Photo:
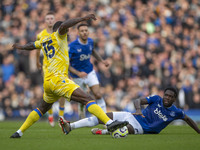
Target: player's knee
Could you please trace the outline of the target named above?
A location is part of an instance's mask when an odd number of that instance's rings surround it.
[[[130,134],[134,134],[135,132],[134,131],[134,127],[133,129],[132,125],[128,124],[127,126],[129,133]]]
[[[44,114],[47,112],[47,109],[43,107],[39,106],[38,108],[41,113]]]
[[[53,103],[47,103],[44,101],[42,101],[39,107],[38,107],[40,111],[44,114],[51,108]]]
[[[65,103],[65,97],[64,99],[63,97],[59,99],[59,105],[60,107],[64,107]]]
[[[83,99],[82,104],[86,105],[89,101],[94,100],[91,96],[88,95],[87,97]]]

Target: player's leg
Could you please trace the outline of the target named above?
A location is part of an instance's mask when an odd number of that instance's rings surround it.
[[[85,105],[81,104],[82,103],[78,103],[78,111],[79,119],[82,119],[86,117],[86,113],[85,115],[86,112],[85,109]]]
[[[124,121],[125,122],[113,121],[105,114],[105,113],[96,103],[92,97],[84,92],[80,87],[71,80],[69,78],[65,77],[66,78],[62,78],[62,80],[60,80],[55,84],[57,85],[54,90],[54,93],[60,97],[64,97],[69,100],[73,100],[82,104],[86,105],[86,109],[92,114],[96,116],[98,118],[105,124],[106,124],[109,131],[112,131],[116,129],[124,126],[128,124],[128,122]],[[62,128],[66,126],[62,126],[63,125],[62,122],[61,123]]]
[[[68,131],[68,133],[72,130],[79,128],[86,127],[91,127],[95,126],[99,124],[105,124],[102,121],[97,118],[98,117],[92,116],[94,117],[85,118],[72,123],[67,122],[63,120],[63,121],[67,123],[67,126],[66,124]],[[126,113],[122,112],[116,113],[114,111],[115,115],[114,120],[124,121],[128,119],[125,118],[129,117],[129,114],[125,112]],[[91,130],[93,134],[110,134],[110,132],[106,129],[93,128],[92,130]],[[128,124],[127,127],[129,131],[129,134],[134,134],[134,130],[132,126],[133,125]],[[112,119],[113,119],[113,113],[111,112],[107,113],[106,113],[109,118]]]
[[[94,117],[85,118],[72,123],[71,123],[68,121],[64,120],[64,118],[60,117],[59,120],[60,124],[62,127],[63,132],[66,134],[67,134],[72,130],[79,128],[86,127],[91,127],[95,126],[99,124],[104,124],[103,122],[99,120],[96,116],[92,116]],[[112,120],[112,112],[108,113],[107,112],[107,116],[111,118]],[[105,134],[108,133],[107,129]]]
[[[95,126],[99,124],[104,124],[102,121],[97,118],[98,117],[92,116],[94,117],[85,118],[72,123],[70,123],[71,128],[72,130],[75,129],[85,127],[91,127]],[[106,115],[111,119],[113,119],[113,115],[112,112],[106,113]]]
[[[98,105],[102,108],[105,113],[106,111],[106,104],[104,98],[103,98],[101,93],[100,91],[100,87],[98,79],[94,70],[93,71],[89,73],[86,79],[85,80],[87,81],[85,81],[87,85],[88,85],[94,96],[97,104]]]
[[[96,103],[92,97],[88,94],[85,93],[81,88],[77,88],[76,91],[75,89],[71,96],[71,99],[78,102],[83,104],[86,105],[86,109],[92,114],[96,116],[105,124],[110,121],[111,121],[110,119],[103,111]]]
[[[59,100],[59,116],[64,116],[64,112],[65,98],[63,97],[62,96]],[[53,114],[53,109],[51,108],[48,112],[49,115],[48,118],[49,123],[53,128],[55,125]]]
[[[59,116],[64,116],[64,111],[65,99],[66,98],[62,97],[59,99]]]
[[[128,124],[128,122],[126,121],[121,122],[116,120],[114,121],[111,120],[105,113],[101,108],[101,107],[98,106],[91,96],[87,94],[82,90],[79,88],[78,88],[72,93],[71,98],[73,100],[79,102],[85,105],[86,105],[86,109],[92,114],[94,115],[106,125],[107,125],[107,127],[109,131],[113,131],[118,128],[122,127]]]
[[[53,114],[53,109],[51,107],[48,112],[48,119],[49,123],[53,128],[55,126]]]
[[[79,119],[82,119],[86,117],[86,113],[85,115],[86,112],[85,107],[86,106],[80,103],[78,103],[78,111]],[[80,86],[83,91],[87,92],[87,87],[85,83],[84,82],[85,79],[79,78],[74,78],[73,81]]]
[[[96,100],[97,105],[98,105],[102,108],[105,113],[106,111],[106,104],[104,98],[103,98],[101,93],[100,92],[100,88],[99,84],[95,85],[94,85],[90,87],[91,90]]]
[[[42,114],[44,114],[51,108],[53,103],[46,103],[43,99],[39,107],[35,109],[30,113],[25,121],[19,129],[18,131],[13,134],[10,138],[20,138],[26,130],[30,127],[44,115]]]
[[[54,95],[54,93],[52,93],[52,89],[56,88],[55,87],[55,83],[54,82],[53,84],[54,80],[49,80],[51,81],[45,81],[43,85],[44,89],[43,99],[45,100],[42,100],[40,106],[32,111],[27,118],[23,124],[18,131],[14,133],[11,137],[12,138],[18,138],[22,136],[23,132],[24,132],[37,121],[40,120],[38,119],[44,115],[42,114],[45,114],[52,106],[52,105],[59,97]]]
[[[143,134],[143,130],[140,124],[139,123],[135,118],[130,112],[115,112],[111,113],[107,113],[110,118],[113,118],[113,120],[126,121],[130,122],[129,123],[127,126],[129,134]],[[111,133],[106,129],[102,129],[94,128],[91,130],[93,134],[107,134]],[[99,122],[101,123],[100,120]]]

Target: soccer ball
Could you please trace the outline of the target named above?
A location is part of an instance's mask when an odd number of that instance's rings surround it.
[[[125,125],[124,127],[118,129],[112,132],[111,135],[113,138],[123,138],[127,137],[128,133],[128,129]]]

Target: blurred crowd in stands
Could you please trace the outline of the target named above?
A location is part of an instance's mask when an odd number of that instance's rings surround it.
[[[89,13],[95,13],[97,20],[89,22],[90,37],[94,39],[96,49],[104,59],[108,59],[110,63],[110,67],[106,68],[103,64],[99,63],[93,58],[91,60],[95,65],[95,69],[102,87],[101,91],[106,101],[108,111],[119,110],[134,111],[133,100],[139,97],[143,97],[154,94],[158,94],[163,95],[163,89],[168,86],[175,86],[180,91],[176,105],[184,110],[193,109],[200,109],[200,8],[200,0],[77,0],[2,0],[0,3],[0,66],[0,120],[7,118],[26,117],[31,110],[37,106],[38,102],[42,99],[43,89],[42,84],[43,84],[41,72],[36,68],[36,50],[29,52],[12,49],[12,44],[16,42],[23,44],[31,41],[35,41],[37,33],[45,28],[44,17],[48,11],[54,11],[56,20],[64,20],[71,18],[83,16]],[[77,109],[75,103],[67,104],[66,111],[76,115]],[[77,39],[77,32],[75,27],[70,29],[69,34],[69,42]]]

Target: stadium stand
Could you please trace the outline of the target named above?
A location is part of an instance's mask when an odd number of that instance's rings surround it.
[[[0,2],[0,68],[0,120],[26,117],[42,98],[42,79],[41,72],[36,69],[36,51],[27,52],[20,51],[10,48],[13,42],[26,43],[35,40],[36,34],[44,28],[43,20],[45,15],[48,11],[55,11],[57,20],[62,20],[80,16],[89,12],[95,12],[97,16],[98,20],[94,22],[89,22],[90,35],[95,41],[95,47],[103,58],[107,58],[111,64],[110,68],[105,68],[102,64],[98,63],[93,59],[91,61],[95,64],[95,69],[101,84],[103,94],[107,104],[108,111],[119,110],[125,110],[133,112],[135,110],[133,105],[132,100],[138,97],[156,93],[161,94],[166,86],[175,86],[179,91],[179,97],[176,105],[184,109],[189,116],[196,121],[200,121],[200,36],[200,4],[198,0],[153,0],[149,1],[145,0],[92,0],[79,0],[78,4],[75,0],[63,1],[65,0],[53,0],[49,1],[45,0],[19,0],[4,0]],[[72,119],[76,119],[77,113],[76,103],[68,104],[65,114]],[[72,28],[69,32],[69,42],[76,38],[76,30]]]

